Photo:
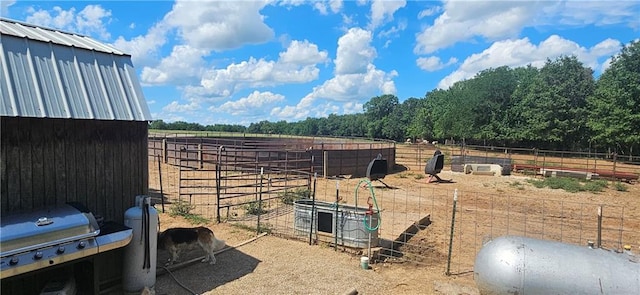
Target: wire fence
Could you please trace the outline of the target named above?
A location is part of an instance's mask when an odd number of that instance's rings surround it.
[[[605,248],[619,250],[625,245],[631,245],[633,249],[640,249],[640,217],[637,208],[627,208],[614,202],[601,203],[554,199],[544,196],[526,196],[520,193],[504,193],[480,186],[475,190],[456,190],[456,184],[428,185],[421,177],[422,173],[395,173],[382,180],[369,183],[362,178],[319,177],[314,174],[311,163],[300,166],[306,159],[304,151],[263,151],[262,158],[253,155],[241,161],[247,155],[236,150],[233,155],[228,151],[223,155],[220,151],[200,149],[195,156],[186,151],[176,156],[178,160],[166,162],[159,154],[150,153],[149,166],[150,194],[164,206],[170,206],[179,200],[186,201],[194,206],[193,213],[209,219],[232,223],[245,227],[314,244],[329,244],[337,249],[368,255],[377,261],[435,266],[448,274],[464,274],[472,271],[475,256],[485,242],[502,235],[516,235],[583,245],[590,241]],[[423,169],[424,162],[432,156],[433,147],[420,148],[411,153],[414,145],[405,149],[397,148],[396,160],[399,170]],[[294,202],[299,198],[314,198],[315,202]],[[628,163],[615,163],[619,167],[634,166]],[[455,154],[456,149],[444,150],[449,155]],[[634,168],[624,168],[635,174]]]
[[[404,169],[418,171],[422,170],[427,160],[431,158],[435,149],[440,149],[445,155],[446,163],[452,171],[464,172],[464,164],[497,164],[502,166],[507,175],[512,171],[530,175],[547,176],[563,175],[571,177],[578,177],[594,179],[598,178],[633,183],[637,182],[640,176],[640,155],[619,155],[614,153],[591,151],[582,152],[543,150],[534,148],[518,148],[491,146],[463,145],[435,145],[421,143],[419,144],[396,144],[396,162]]]

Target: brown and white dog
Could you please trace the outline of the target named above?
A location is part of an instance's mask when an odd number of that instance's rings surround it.
[[[158,249],[168,250],[171,256],[167,265],[171,265],[178,260],[179,253],[183,250],[189,250],[193,248],[198,244],[205,253],[205,257],[201,262],[208,262],[211,264],[216,264],[216,259],[213,252],[223,249],[226,246],[225,241],[217,239],[214,234],[213,231],[208,228],[200,226],[201,227],[189,228],[170,228],[158,234]]]

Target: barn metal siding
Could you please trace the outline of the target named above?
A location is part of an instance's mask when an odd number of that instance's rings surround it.
[[[24,117],[86,119],[135,121],[150,121],[152,118],[144,97],[139,81],[129,56],[111,47],[86,37],[42,28],[0,19],[0,96],[0,116]]]
[[[4,34],[48,43],[52,43],[69,47],[83,48],[84,49],[118,55],[128,55],[123,52],[107,44],[100,42],[89,37],[59,30],[41,27],[34,25],[17,21],[4,18],[0,18],[0,30]]]

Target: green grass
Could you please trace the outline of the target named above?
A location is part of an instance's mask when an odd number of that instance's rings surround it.
[[[272,232],[272,228],[267,224],[268,225],[261,225],[259,228],[259,230],[255,227],[240,223],[230,223],[231,226],[238,228],[243,230],[250,231],[254,232],[259,231],[261,233],[266,233],[270,234]]]
[[[573,178],[561,177],[550,177],[542,180],[528,180],[529,183],[538,188],[542,188],[547,187],[553,189],[561,189],[571,193],[587,191],[595,193],[602,192],[607,186],[607,180],[581,180]]]
[[[402,179],[403,179],[407,178],[410,173],[400,173],[395,176]]]
[[[509,186],[513,187],[519,190],[525,190],[524,184],[519,182],[520,181],[515,181],[511,183],[510,182]]]
[[[207,224],[211,222],[211,220],[200,215],[196,214],[187,214],[182,216],[184,218],[192,224],[196,225],[203,224]]]
[[[178,216],[182,217],[190,223],[195,225],[202,224],[208,224],[211,220],[202,216],[198,214],[191,213],[191,211],[195,209],[195,205],[189,203],[181,200],[173,204],[170,208],[169,214],[174,217]]]

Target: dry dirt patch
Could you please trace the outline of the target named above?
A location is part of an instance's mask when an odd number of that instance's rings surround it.
[[[215,266],[199,263],[177,270],[173,273],[178,281],[199,294],[340,294],[355,288],[362,294],[475,294],[475,290],[472,273],[464,273],[453,276],[444,276],[446,260],[444,255],[449,236],[443,231],[426,231],[413,238],[420,242],[407,252],[415,251],[422,256],[433,254],[434,259],[427,264],[397,263],[376,263],[370,271],[360,269],[358,256],[321,245],[310,246],[306,243],[272,236],[266,236],[236,249],[218,254],[218,262]],[[640,185],[630,185],[627,192],[620,192],[610,188],[600,193],[569,193],[561,190],[539,189],[527,184],[527,178],[523,176],[496,177],[467,175],[448,171],[440,173],[441,178],[454,179],[454,184],[427,184],[424,178],[396,174],[388,175],[384,181],[391,186],[402,188],[405,194],[416,193],[433,188],[444,189],[458,189],[464,198],[478,192],[498,197],[515,197],[527,200],[557,200],[577,204],[604,204],[624,208],[625,217],[631,220],[640,220]],[[217,224],[207,224],[219,238],[227,240],[229,245],[235,245],[253,237],[257,234],[225,223]],[[156,287],[157,294],[189,294],[169,275],[158,276]],[[161,227],[191,226],[187,221],[161,213]],[[331,197],[335,188],[334,181],[318,180],[318,195]],[[523,203],[513,205],[535,213],[541,209]],[[474,256],[469,254],[455,259],[472,265]],[[474,204],[473,210],[488,210],[490,203]],[[640,232],[640,224],[630,224],[625,230]],[[198,250],[188,256],[183,256],[184,260],[203,255]],[[471,232],[476,224],[463,224],[464,230]],[[160,251],[159,262],[164,261],[166,253]],[[411,211],[411,205],[402,210]],[[463,213],[471,209],[463,207]],[[437,221],[446,224],[446,219]],[[320,188],[324,188],[329,192],[323,192]],[[633,243],[640,245],[640,240]]]

